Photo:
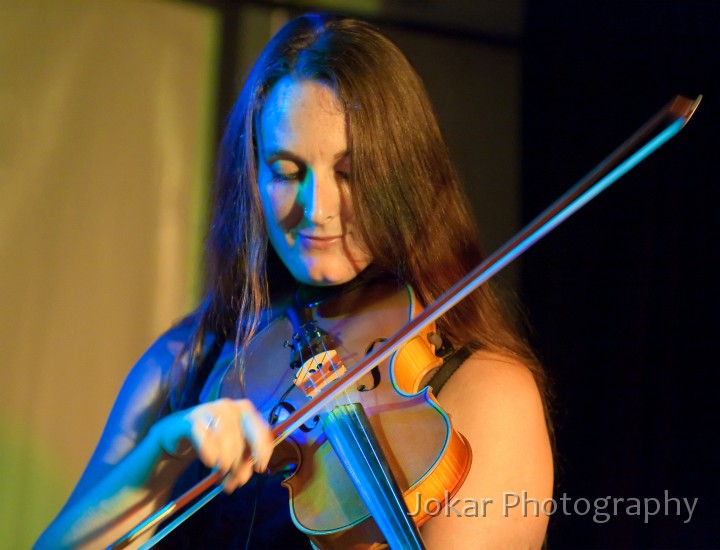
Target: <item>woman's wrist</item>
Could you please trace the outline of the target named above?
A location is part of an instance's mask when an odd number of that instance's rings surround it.
[[[182,420],[178,418],[166,417],[152,426],[147,434],[148,442],[157,447],[160,453],[159,460],[166,459],[183,462],[188,462],[196,456],[194,449],[190,441],[184,434],[182,428]]]

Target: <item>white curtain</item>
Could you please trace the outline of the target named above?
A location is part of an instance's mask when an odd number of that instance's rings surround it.
[[[0,5],[0,351],[0,548],[28,548],[64,502],[91,454],[118,389],[131,365],[153,339],[192,306],[204,203],[212,161],[218,17],[213,10],[188,3],[96,0],[74,1],[5,0]]]

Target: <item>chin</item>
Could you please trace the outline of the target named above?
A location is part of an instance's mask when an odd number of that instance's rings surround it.
[[[339,285],[350,281],[355,278],[355,274],[345,276],[313,276],[309,275],[305,278],[301,279],[300,282],[311,285],[316,286],[330,286]]]
[[[349,266],[308,266],[300,273],[295,274],[295,277],[299,282],[315,286],[328,286],[339,285],[350,281],[356,277],[358,273]]]

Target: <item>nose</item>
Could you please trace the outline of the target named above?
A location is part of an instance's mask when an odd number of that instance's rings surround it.
[[[305,218],[315,225],[321,225],[336,216],[339,208],[339,190],[333,174],[329,174],[308,170],[305,180],[303,183],[300,195],[300,201],[302,205]]]

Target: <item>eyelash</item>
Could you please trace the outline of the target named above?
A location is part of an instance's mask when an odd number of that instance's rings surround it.
[[[278,173],[272,170],[273,181],[284,182],[299,182],[303,180],[304,176],[300,171],[289,174]],[[346,182],[349,181],[349,173],[342,171],[336,171],[336,173],[341,180]]]
[[[274,171],[272,171],[273,180],[281,182],[298,182],[302,180],[300,171],[288,174],[279,173]]]

